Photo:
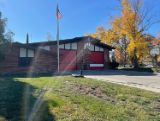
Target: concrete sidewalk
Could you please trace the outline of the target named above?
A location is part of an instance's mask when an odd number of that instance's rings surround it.
[[[160,93],[160,74],[156,74],[140,72],[121,71],[115,70],[116,71],[112,70],[114,71],[109,71],[105,70],[107,71],[94,72],[96,71],[91,72],[93,71],[88,72],[84,72],[85,77],[88,78],[96,79],[109,82],[118,84],[125,85],[138,88],[147,90]]]

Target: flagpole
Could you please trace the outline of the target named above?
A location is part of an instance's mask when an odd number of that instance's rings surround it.
[[[58,69],[57,67],[58,74],[60,71],[60,57],[59,44],[59,21],[61,18],[62,17],[60,11],[59,10],[58,3],[57,5],[57,9],[56,13],[57,21],[57,60],[58,64],[57,62],[58,66],[57,65]]]
[[[59,20],[57,16],[57,56],[58,66],[57,70],[59,74],[59,69],[60,71],[59,66],[60,65],[59,62],[60,58],[59,53]],[[58,3],[57,5],[57,11],[58,9]]]

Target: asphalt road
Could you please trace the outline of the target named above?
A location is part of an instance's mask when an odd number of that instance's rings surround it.
[[[141,72],[135,72],[125,71],[121,71],[115,70],[117,71],[112,70],[114,71],[85,71],[84,74],[86,78],[91,78],[109,82],[118,84],[125,85],[129,86],[143,89],[151,91],[160,93],[160,74],[145,73]]]

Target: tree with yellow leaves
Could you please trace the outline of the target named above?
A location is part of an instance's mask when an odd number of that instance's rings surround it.
[[[105,29],[105,28],[101,26],[102,27],[97,27],[96,33],[90,34],[88,35],[91,36],[94,38],[97,38],[101,40],[101,41],[110,45],[114,44],[112,43],[118,41],[119,39],[119,37],[116,32],[115,33],[112,29],[106,30]]]
[[[129,43],[127,47],[127,51],[129,56],[129,58],[131,62],[134,66],[136,68],[138,68],[140,63],[142,62],[143,58],[144,57],[148,54],[149,50],[148,47],[148,43],[145,41],[144,32],[147,26],[141,25],[143,24],[147,25],[146,24],[150,25],[148,23],[144,23],[143,19],[141,15],[143,13],[139,12],[142,10],[140,10],[142,6],[141,2],[138,0],[134,0],[134,3],[128,0],[123,0],[121,1],[122,7],[122,15],[114,20],[113,20],[112,24],[114,32],[115,31],[120,34],[119,35],[123,36],[125,35],[130,42]]]
[[[112,27],[112,29],[106,30],[102,27],[98,28],[96,33],[91,35],[93,37],[99,38],[100,39],[104,42],[111,45],[116,42],[116,44],[119,40],[123,40],[123,44],[125,49],[125,59],[127,56],[129,60],[135,68],[138,68],[140,63],[142,63],[143,60],[149,52],[148,44],[145,37],[145,33],[151,26],[152,25],[158,22],[157,20],[150,16],[149,11],[145,10],[143,6],[143,0],[120,0],[121,2],[122,9],[121,10],[121,14],[120,16],[113,19],[111,23]],[[118,47],[120,47],[120,42],[119,45]]]

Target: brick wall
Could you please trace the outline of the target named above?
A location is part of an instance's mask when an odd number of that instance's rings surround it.
[[[36,72],[36,73],[39,72],[51,72],[57,69],[57,64],[56,55],[54,54],[46,54],[46,53],[41,51],[37,51],[35,54],[35,58],[33,58],[33,61],[31,65],[32,66],[24,67],[19,66],[19,55],[20,47],[16,46],[13,46],[10,50],[6,56],[4,61],[2,62],[0,62],[0,72],[1,74],[10,73],[26,73],[30,74]]]
[[[109,69],[110,68],[109,65],[109,60],[110,62],[109,57],[109,51],[110,50],[106,49],[104,51],[104,67],[105,69]]]
[[[26,67],[20,67],[19,64],[19,60],[20,46],[14,46],[11,48],[10,48],[9,52],[6,56],[5,60],[2,62],[0,62],[0,73],[26,73],[31,74],[37,72],[35,73],[45,72],[43,73],[49,72],[53,72],[57,70],[57,45],[53,44],[50,45],[51,52],[46,52],[39,50],[36,51],[35,56],[31,65],[32,66]],[[91,58],[90,60],[90,55],[93,53],[88,50],[84,50],[84,44],[88,42],[88,40],[87,38],[80,41],[78,41],[78,47],[77,51],[71,52],[72,55],[75,55],[75,57],[71,57],[74,58],[76,58],[74,62],[72,63],[76,63],[74,66],[74,71],[75,69],[80,70],[81,68],[85,69],[89,69],[89,64],[93,63],[92,62]],[[104,49],[104,65],[105,69],[108,69],[109,67],[109,51],[108,49]],[[69,55],[62,51],[60,51],[60,61],[62,65],[63,61],[67,61],[63,60],[64,58],[67,59],[71,58]],[[41,45],[36,45],[37,47],[37,48]],[[75,67],[76,65],[76,69]]]

